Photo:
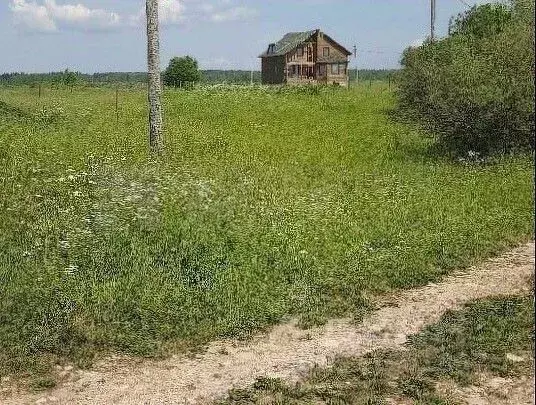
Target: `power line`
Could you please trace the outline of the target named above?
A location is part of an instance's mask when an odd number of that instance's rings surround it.
[[[400,54],[403,52],[395,51],[384,51],[366,50],[361,50],[360,53],[379,54],[384,54],[391,55]]]

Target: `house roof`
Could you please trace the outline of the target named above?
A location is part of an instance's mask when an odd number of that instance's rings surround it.
[[[269,44],[274,46],[273,52],[268,53],[269,48],[263,53],[259,57],[263,57],[282,56],[293,50],[316,34],[321,31],[317,29],[318,30],[313,30],[301,32],[291,32],[284,35],[283,38],[274,44]],[[324,34],[324,36],[330,40],[339,47],[348,55],[351,55],[352,53],[332,39],[332,38]],[[330,60],[321,61],[319,57],[319,62],[330,62]]]
[[[275,56],[281,56],[296,48],[299,45],[304,42],[316,33],[319,30],[311,30],[313,31],[297,32],[293,32],[285,34],[283,38],[276,43],[275,44],[274,51],[269,54],[267,49],[260,57]]]

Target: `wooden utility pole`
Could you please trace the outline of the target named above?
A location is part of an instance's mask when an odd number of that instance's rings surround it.
[[[436,0],[431,0],[431,10],[430,8],[431,14],[430,18],[431,28],[431,42],[434,42],[435,40],[435,30],[436,10]]]
[[[356,59],[356,87],[359,83],[359,73],[357,61],[357,47],[358,46],[354,45],[353,49],[354,57],[355,61]]]
[[[158,5],[158,0],[146,0],[147,34],[148,87],[149,115],[149,142],[151,151],[155,153],[162,153],[164,144],[163,142],[162,125],[161,86],[160,67],[159,36]]]
[[[119,105],[119,91],[117,87],[116,86],[115,97],[115,105],[116,119],[116,123],[118,123],[119,117],[119,113],[118,109]]]

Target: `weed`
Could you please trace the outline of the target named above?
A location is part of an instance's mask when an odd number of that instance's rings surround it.
[[[29,386],[29,388],[33,390],[34,391],[41,391],[46,390],[52,388],[56,386],[56,382],[55,379],[48,377],[39,377],[30,381]]]

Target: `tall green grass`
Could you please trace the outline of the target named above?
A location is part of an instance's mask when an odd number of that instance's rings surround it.
[[[243,335],[294,314],[307,322],[320,322],[328,316],[362,313],[368,294],[419,285],[533,236],[533,202],[532,156],[510,157],[479,165],[431,159],[427,153],[430,140],[411,128],[390,121],[386,112],[394,107],[394,97],[383,84],[351,91],[324,89],[314,92],[301,89],[232,89],[166,92],[165,99],[166,156],[155,160],[147,153],[146,124],[146,97],[144,92],[120,92],[119,121],[115,120],[115,93],[109,89],[45,90],[40,100],[35,89],[2,90],[0,98],[0,375],[47,366],[50,358],[88,359],[99,350],[120,350],[143,355],[161,353],[173,345],[198,343],[220,336]]]

